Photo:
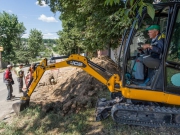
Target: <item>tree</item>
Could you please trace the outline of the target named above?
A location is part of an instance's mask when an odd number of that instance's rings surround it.
[[[80,52],[76,50],[80,50],[82,49],[86,51],[92,52],[97,50],[106,48],[109,44],[114,47],[118,45],[122,27],[124,28],[126,24],[131,22],[127,22],[123,24],[116,23],[122,18],[120,17],[124,15],[120,12],[116,12],[120,7],[124,7],[124,3],[122,1],[120,5],[115,5],[111,8],[110,6],[104,6],[104,0],[97,1],[87,0],[88,1],[81,0],[77,2],[71,2],[70,0],[67,0],[63,1],[59,1],[57,5],[52,6],[54,1],[50,1],[51,3],[51,8],[54,13],[55,9],[55,7],[59,7],[59,9],[56,9],[62,13],[60,17],[62,21],[63,25],[63,31],[59,32],[59,49],[63,51],[60,52],[72,53],[74,52],[78,53]]]
[[[20,41],[21,39],[20,44],[21,47],[20,48],[16,50],[16,60],[14,60],[14,63],[26,63],[24,64],[28,65],[30,61],[29,61],[31,57],[31,54],[28,48],[27,43],[28,42],[24,42],[21,38]]]
[[[31,56],[31,58],[36,58],[36,56],[38,56],[40,51],[42,50],[43,46],[43,37],[42,32],[35,29],[32,29],[31,28],[29,37],[28,42],[28,50]]]
[[[152,4],[154,0],[97,0],[85,0],[87,1],[81,0],[77,1],[67,0],[45,0],[50,7],[52,12],[60,11],[61,13],[60,19],[62,20],[63,30],[59,32],[59,36],[58,45],[61,53],[71,53],[77,50],[77,48],[81,48],[85,51],[92,52],[109,47],[115,48],[120,45],[121,37],[123,31],[131,26],[134,19],[137,14],[137,12],[141,14],[144,7],[147,7],[148,13],[153,20],[154,16],[154,9]],[[37,0],[40,1],[42,0]]]
[[[12,62],[16,60],[16,50],[20,48],[20,36],[24,33],[26,29],[23,24],[19,22],[17,16],[16,17],[13,13],[12,15],[5,12],[1,13],[0,14],[0,35],[4,35],[6,35],[3,37],[1,36],[0,39],[1,46],[3,46],[4,50],[2,53],[2,58],[3,60],[8,62],[10,61]]]

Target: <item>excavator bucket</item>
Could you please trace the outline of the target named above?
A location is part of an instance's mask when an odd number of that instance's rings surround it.
[[[13,109],[16,114],[19,115],[19,113],[25,109],[29,106],[29,100],[20,100],[20,102],[14,103],[12,106]]]

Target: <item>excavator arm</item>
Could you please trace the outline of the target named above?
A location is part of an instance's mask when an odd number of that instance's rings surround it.
[[[77,54],[73,54],[68,57],[67,56],[57,57],[52,57],[51,60],[61,59],[68,58],[59,62],[51,64],[48,65],[47,59],[46,58],[36,65],[35,68],[33,75],[33,79],[30,81],[31,83],[29,87],[25,93],[23,97],[22,95],[20,102],[18,103],[13,104],[13,106],[12,106],[16,114],[20,114],[18,113],[23,110],[29,106],[30,97],[33,92],[41,79],[45,71],[54,69],[66,67],[70,66],[80,68],[85,71],[92,76],[108,87],[109,91],[113,93],[116,92],[120,92],[120,88],[121,84],[119,75],[117,74],[112,74],[108,72],[103,68],[89,60],[85,57]],[[94,67],[102,71],[102,72],[106,72],[106,73],[111,75],[110,79],[109,80],[105,79],[102,75],[95,70]]]

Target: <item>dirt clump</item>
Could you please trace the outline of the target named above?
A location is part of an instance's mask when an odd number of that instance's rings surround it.
[[[107,87],[95,78],[90,75],[81,69],[79,68],[69,67],[65,67],[67,68],[62,68],[54,70],[48,71],[46,71],[41,80],[35,91],[36,94],[32,94],[31,98],[31,102],[34,102],[42,105],[42,111],[47,112],[52,111],[60,113],[63,115],[71,113],[78,113],[80,110],[88,108],[95,107],[96,102],[99,94],[101,92],[108,91]],[[93,58],[91,61],[95,63],[105,69],[110,73],[114,74],[118,74],[120,72],[119,71],[116,65],[112,60],[107,57],[102,57],[100,58]],[[93,67],[95,70],[107,79],[109,79],[111,75],[107,75],[109,74],[105,72],[103,72]]]

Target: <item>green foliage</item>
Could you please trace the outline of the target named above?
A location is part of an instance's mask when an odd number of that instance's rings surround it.
[[[31,59],[29,56],[31,55],[29,51],[27,50],[25,50],[21,48],[22,49],[17,50],[16,53],[16,58],[13,62],[15,63],[13,64],[21,63],[25,63],[23,64],[28,65],[30,63]]]
[[[138,9],[138,13],[141,14],[142,14],[142,10],[144,7],[148,7],[147,8],[148,13],[152,19],[154,19],[155,11],[152,4],[154,1],[155,0],[125,0],[127,1],[123,1],[125,2],[125,6],[124,8],[128,14],[127,13],[128,17],[134,18],[136,14],[136,10]],[[106,0],[105,3],[108,4],[113,5],[113,3],[116,4],[118,3],[118,0]]]
[[[58,52],[58,48],[56,47],[52,47],[52,48],[54,52]]]
[[[0,13],[0,46],[3,46],[4,50],[2,53],[2,57],[3,61],[5,61],[10,62],[15,64],[18,63],[22,63],[29,64],[29,62],[34,61],[36,56],[38,56],[40,51],[45,50],[47,49],[47,45],[46,47],[43,43],[45,43],[49,45],[51,51],[49,52],[49,56],[52,52],[53,44],[56,44],[56,41],[52,39],[42,39],[42,34],[41,32],[36,30],[36,29],[31,30],[30,34],[29,39],[21,38],[22,34],[24,33],[26,29],[23,24],[24,23],[19,22],[17,16],[13,14],[12,15],[5,12],[1,12],[3,13]],[[57,51],[57,48],[54,48],[54,51]]]
[[[28,41],[28,49],[31,55],[31,58],[36,58],[36,56],[38,56],[40,51],[43,49],[43,37],[42,32],[35,29],[31,29]]]
[[[152,19],[154,19],[155,14],[155,10],[152,5],[153,4],[146,3],[147,7],[147,12]]]
[[[56,44],[56,40],[54,39],[43,39],[43,43],[48,43],[52,45],[52,44]]]
[[[167,58],[167,59],[171,61],[178,62],[180,61],[180,43],[179,45],[180,39],[179,41],[180,33],[180,22],[177,21],[175,24],[175,27],[173,28],[175,28],[173,32],[173,36],[172,37],[170,46],[169,50],[169,54]]]
[[[58,44],[56,43],[56,39],[42,39],[42,45],[40,50],[38,50],[38,56],[43,57],[50,57],[52,55],[53,51],[56,53],[58,52],[58,48],[55,46],[54,45]],[[29,61],[34,61],[36,59],[32,58],[31,51],[30,49],[29,51],[28,40],[29,39],[23,38],[22,37],[21,41],[24,45],[23,44],[24,48],[22,51],[20,49],[20,54],[21,52],[23,57],[22,59],[28,58]],[[20,63],[25,63],[25,62],[27,63],[28,61],[25,61]],[[27,56],[24,56],[25,55]]]
[[[12,15],[5,12],[1,13],[0,14],[0,45],[3,46],[4,50],[2,53],[2,59],[5,61],[16,61],[16,50],[20,48],[21,47],[20,40],[21,35],[25,32],[26,28],[25,30],[24,24],[19,22],[17,16],[16,17],[13,13]],[[5,36],[2,36],[3,35]]]
[[[46,0],[46,2],[50,7],[52,12],[60,11],[61,13],[60,19],[62,20],[63,30],[58,32],[59,38],[57,41],[59,53],[61,54],[80,53],[83,49],[83,52],[90,52],[92,53],[98,50],[105,49],[110,47],[115,48],[119,46],[121,38],[123,31],[131,26],[134,19],[137,14],[137,10],[141,14],[144,7],[147,7],[148,12],[152,19],[154,18],[154,10],[152,4],[153,0],[125,0],[127,1],[121,0],[85,0],[87,1],[81,0],[77,1],[65,0]],[[40,2],[42,0],[37,0]]]
[[[120,1],[120,3],[115,5],[109,6],[104,4],[104,0],[96,1],[88,0],[86,1],[82,0],[74,2],[73,2],[69,0],[59,0],[58,2],[50,0],[51,1],[48,1],[52,11],[55,12],[55,11],[59,11],[62,13],[60,17],[62,21],[63,27],[63,31],[59,31],[58,48],[60,53],[63,54],[75,53],[79,53],[82,51],[81,50],[89,52],[95,52],[100,49],[104,49],[109,47],[109,46],[113,47],[117,47],[119,44],[119,40],[121,37],[121,32],[122,34],[124,27],[125,29],[128,23],[130,25],[131,21],[127,18],[126,17],[127,22],[121,22],[122,18],[124,15],[124,10],[121,8],[124,7],[124,3]]]
[[[56,39],[43,39],[44,47],[44,49],[43,49],[45,53],[45,54],[41,56],[45,57],[49,57],[53,55],[55,52],[57,54],[58,53],[58,49],[56,45],[57,45],[57,43]]]

